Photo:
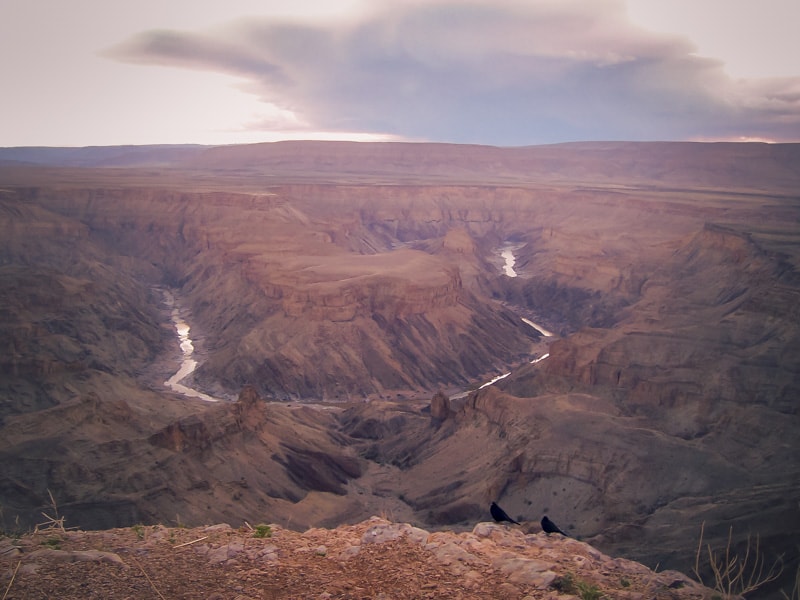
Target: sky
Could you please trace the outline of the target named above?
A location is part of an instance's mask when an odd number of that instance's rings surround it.
[[[800,0],[297,0],[0,0],[0,146],[71,146],[178,143],[227,144],[298,139],[433,141],[513,146],[588,140],[800,141]]]

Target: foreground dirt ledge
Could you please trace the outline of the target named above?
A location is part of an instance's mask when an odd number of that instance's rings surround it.
[[[225,524],[194,528],[146,526],[100,531],[47,531],[0,539],[0,588],[8,599],[80,598],[286,599],[393,599],[430,598],[461,599],[498,598],[569,598],[593,589],[609,598],[632,599],[710,598],[712,593],[676,571],[655,572],[634,561],[606,556],[588,544],[558,535],[524,534],[518,527],[479,522],[470,533],[432,532],[372,516],[368,521],[331,530],[314,528],[300,533],[275,525],[234,528]]]

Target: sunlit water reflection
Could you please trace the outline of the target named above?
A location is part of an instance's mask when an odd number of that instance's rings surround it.
[[[194,372],[198,364],[192,357],[195,349],[190,337],[190,327],[182,318],[173,294],[168,291],[164,291],[165,301],[171,309],[171,318],[174,325],[183,357],[179,370],[163,384],[172,390],[184,396],[196,398],[209,402],[216,402],[221,400],[180,383],[187,377]]]

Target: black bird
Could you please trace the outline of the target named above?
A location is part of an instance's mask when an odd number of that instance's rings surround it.
[[[508,516],[508,514],[494,502],[492,502],[490,508],[490,512],[493,519],[497,522],[508,522],[519,525],[519,523]]]
[[[544,532],[548,534],[554,533],[558,533],[562,535],[567,536],[567,534],[560,530],[557,525],[546,516],[544,516],[541,521],[541,526]]]

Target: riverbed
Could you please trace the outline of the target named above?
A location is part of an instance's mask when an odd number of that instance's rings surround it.
[[[514,267],[516,263],[516,257],[514,252],[519,249],[522,245],[511,243],[507,243],[499,249],[500,257],[503,259],[502,272],[506,277],[516,278],[518,275]],[[525,317],[521,317],[522,321],[539,332],[543,337],[554,337],[554,333],[537,324]],[[511,371],[495,377],[481,385],[477,389],[483,389],[511,375]],[[530,364],[536,364],[546,359],[550,356],[549,351],[530,360]],[[461,398],[466,396],[469,392],[463,392],[450,397],[453,399]]]
[[[173,293],[168,290],[163,290],[165,301],[171,312],[171,317],[182,354],[182,360],[179,369],[163,384],[173,391],[184,396],[198,399],[209,402],[217,402],[221,400],[181,383],[193,373],[199,364],[193,357],[195,348],[190,335],[191,328],[185,321]]]
[[[499,249],[500,256],[503,260],[502,271],[505,276],[515,279],[518,275],[514,267],[516,263],[516,259],[515,252],[523,245],[514,243],[507,243]],[[522,321],[535,329],[546,337],[552,337],[554,334],[541,326],[524,317],[521,317]]]
[[[519,275],[514,268],[516,261],[515,253],[523,245],[515,243],[506,243],[501,247],[499,252],[500,256],[503,260],[502,273],[508,277],[515,278]]]

